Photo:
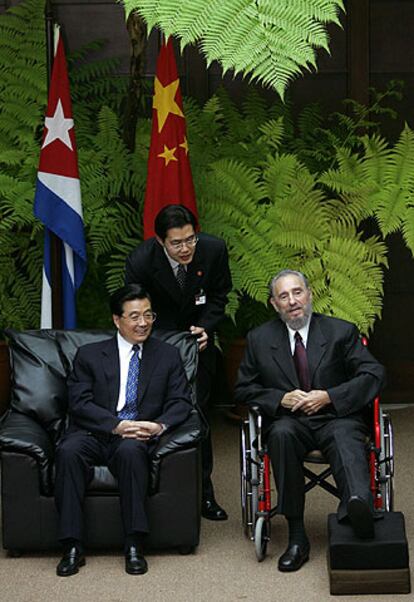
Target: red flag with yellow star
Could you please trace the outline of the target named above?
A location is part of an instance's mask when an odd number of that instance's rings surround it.
[[[186,125],[172,40],[170,37],[168,42],[161,47],[157,63],[154,86],[152,131],[148,163],[147,182],[144,205],[144,239],[154,236],[154,220],[158,212],[165,206],[169,204],[182,204],[189,208],[197,217],[197,210],[189,157],[189,152],[186,134]]]

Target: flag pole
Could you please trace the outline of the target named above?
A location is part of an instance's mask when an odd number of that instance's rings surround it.
[[[51,281],[52,327],[56,329],[62,329],[64,325],[63,310],[62,277],[62,241],[53,232],[49,231],[51,250]],[[46,53],[47,77],[47,91],[49,96],[50,83],[54,57],[54,16],[52,2],[51,0],[46,0],[45,7]]]

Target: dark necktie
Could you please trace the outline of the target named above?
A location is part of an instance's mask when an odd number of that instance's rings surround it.
[[[184,265],[180,264],[179,264],[177,269],[176,276],[177,281],[181,289],[183,289],[185,285],[186,277],[186,271]]]
[[[139,350],[139,345],[133,345],[133,354],[130,359],[129,364],[126,388],[126,399],[124,407],[118,412],[118,417],[123,420],[136,420],[138,415],[137,405],[138,387],[138,383],[140,367]]]
[[[308,362],[306,350],[303,344],[303,340],[299,332],[295,332],[295,349],[293,357],[300,386],[303,391],[311,391],[310,382]]]

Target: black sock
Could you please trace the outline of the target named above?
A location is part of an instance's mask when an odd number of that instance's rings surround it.
[[[65,553],[71,549],[71,548],[76,547],[78,551],[82,553],[83,551],[83,545],[81,541],[77,539],[73,538],[67,538],[62,540],[61,541],[61,542],[63,549]]]
[[[305,530],[304,521],[303,517],[286,517],[288,522],[289,532],[289,544],[290,546],[295,544],[300,545],[308,545],[309,541]]]
[[[138,548],[138,549],[142,549],[143,545],[144,537],[145,534],[139,532],[135,532],[131,534],[130,534],[125,537],[125,552],[129,547],[134,546]]]

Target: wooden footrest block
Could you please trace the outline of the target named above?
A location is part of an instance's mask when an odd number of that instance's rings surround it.
[[[371,570],[341,570],[329,569],[330,591],[331,595],[358,594],[399,594],[410,593],[410,571],[408,567],[405,569]]]
[[[408,545],[405,532],[404,517],[400,512],[384,513],[383,518],[375,521],[375,538],[363,540],[356,537],[350,523],[338,522],[336,514],[329,515],[328,522],[329,547],[328,552],[328,566],[331,594],[372,594],[407,593],[411,592],[408,550]]]

